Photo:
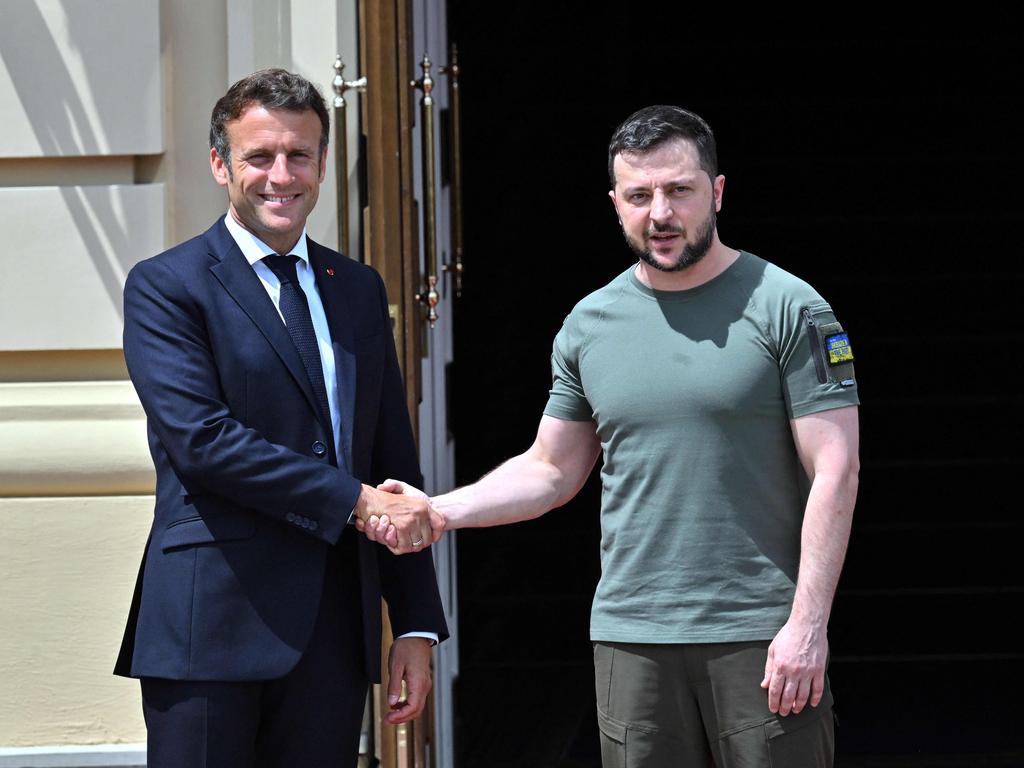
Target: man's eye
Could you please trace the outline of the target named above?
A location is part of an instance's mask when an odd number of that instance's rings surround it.
[[[629,196],[630,202],[637,203],[641,203],[645,201],[648,196],[644,193],[635,193]]]

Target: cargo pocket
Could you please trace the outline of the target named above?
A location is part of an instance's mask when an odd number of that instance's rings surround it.
[[[786,723],[793,715],[768,723],[765,728],[767,734],[769,753],[772,765],[781,766],[798,765],[810,768],[832,768],[834,760],[834,721],[831,708],[820,705],[814,708],[805,709],[798,717],[809,714],[814,716],[809,720],[802,722]]]
[[[719,739],[719,745],[723,758],[727,764],[747,765],[800,766],[804,768],[827,768],[833,765],[834,733],[831,707],[824,702],[817,707],[808,707],[798,715],[776,717],[744,726],[722,734]]]
[[[627,768],[627,726],[623,723],[617,721],[598,710],[597,716],[600,733],[602,764],[604,768]]]

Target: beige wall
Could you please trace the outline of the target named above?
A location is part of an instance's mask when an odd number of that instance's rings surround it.
[[[124,156],[160,153],[163,149],[158,12],[157,0],[107,0],[101,3],[79,0],[19,0],[4,5],[4,24],[0,26],[0,103],[4,104],[5,128],[0,134],[0,157]]]
[[[141,256],[161,251],[164,243],[164,185],[128,183],[81,186],[29,186],[0,188],[0,208],[11,221],[4,227],[13,252],[4,257],[11,270],[0,286],[0,349],[7,351],[57,349],[101,349],[119,346],[122,327],[121,290],[128,271]]]
[[[145,740],[136,684],[111,675],[142,545],[145,540],[152,502],[149,496],[100,497],[75,496],[64,498],[0,498],[0,517],[5,531],[0,543],[0,577],[4,585],[0,606],[0,678],[9,694],[0,699],[0,744],[7,746],[141,742]]]
[[[0,545],[0,678],[9,694],[0,698],[0,747],[74,743],[142,742],[144,735],[135,685],[110,675],[142,545],[145,540],[151,508],[152,469],[146,460],[144,417],[128,381],[15,382],[0,383]],[[55,355],[0,353],[0,375],[16,380],[18,371],[56,377],[72,372],[67,360],[55,360]],[[122,366],[108,355],[79,353],[70,361],[79,371],[116,377]]]
[[[9,238],[0,254],[0,528],[0,763],[8,766],[10,748],[144,742],[137,684],[110,675],[151,517],[153,474],[145,441],[144,416],[127,378],[120,349],[120,293],[125,274],[136,261],[206,229],[227,208],[223,191],[210,180],[206,128],[211,107],[232,79],[264,65],[294,68],[319,84],[330,101],[334,56],[341,51],[350,65],[345,75],[356,78],[355,1],[301,0],[15,0],[5,4],[0,33],[0,111],[6,120],[0,140],[0,208]],[[332,165],[309,229],[313,238],[336,245],[334,174]]]
[[[5,8],[5,22],[0,29],[0,103],[6,126],[0,141],[0,203],[9,244],[0,257],[0,523],[0,676],[9,695],[0,698],[0,747],[138,742],[145,738],[135,684],[110,675],[151,511],[152,469],[147,465],[143,416],[120,361],[120,289],[129,266],[167,241],[165,187],[146,170],[165,152],[163,71],[158,0],[107,0],[103,2],[21,1]]]

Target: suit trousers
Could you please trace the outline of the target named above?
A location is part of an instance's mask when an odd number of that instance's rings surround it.
[[[285,676],[276,680],[231,682],[207,681],[185,681],[145,678],[141,681],[144,714],[148,732],[148,768],[352,768],[357,764],[359,735],[368,687],[363,648],[363,636],[355,530],[349,525],[327,557],[322,597],[317,620],[299,663]]]
[[[767,691],[761,688],[769,641],[704,644],[652,644],[594,643],[598,717],[604,768],[832,768],[834,747],[832,697],[826,676],[824,697],[817,707],[806,706],[800,713],[782,717],[767,710]]]

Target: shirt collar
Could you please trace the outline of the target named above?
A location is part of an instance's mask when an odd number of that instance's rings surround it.
[[[266,256],[275,254],[276,251],[250,232],[242,227],[228,211],[224,218],[225,225],[246,259],[251,266],[260,261]],[[309,260],[306,231],[304,226],[301,236],[289,253],[297,256],[309,266]]]

